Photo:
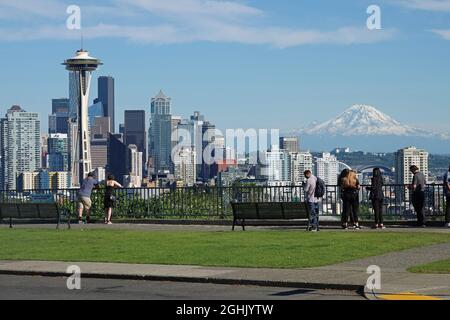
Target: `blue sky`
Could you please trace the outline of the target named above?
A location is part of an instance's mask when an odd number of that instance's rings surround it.
[[[276,0],[221,1],[215,0],[151,0],[95,1],[35,0],[0,1],[0,111],[3,115],[12,104],[21,104],[26,110],[40,112],[44,132],[47,127],[47,116],[51,109],[51,99],[68,96],[68,75],[60,63],[80,47],[80,32],[66,30],[66,7],[73,3],[82,8],[82,28],[85,39],[85,48],[105,63],[94,76],[111,75],[116,78],[116,116],[121,122],[124,109],[149,109],[150,99],[161,89],[173,99],[173,114],[187,116],[198,109],[221,128],[275,128],[288,129],[302,127],[315,120],[322,121],[337,115],[352,104],[371,104],[402,122],[450,132],[450,0]],[[367,7],[372,4],[381,6],[382,30],[369,31],[366,27]],[[91,100],[95,99],[97,88],[94,82],[91,93]]]

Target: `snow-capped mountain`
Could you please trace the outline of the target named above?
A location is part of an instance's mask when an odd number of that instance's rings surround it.
[[[365,105],[353,105],[335,118],[323,123],[314,123],[307,127],[300,130],[300,134],[316,135],[339,136],[412,136],[429,137],[434,135],[434,133],[410,126],[402,124],[382,112],[371,106]]]

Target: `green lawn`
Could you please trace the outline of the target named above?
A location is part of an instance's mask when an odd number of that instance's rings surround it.
[[[432,263],[411,268],[408,271],[416,273],[424,273],[445,274],[450,274],[450,259],[442,261],[440,261]]]
[[[380,233],[336,232],[324,232],[313,234],[302,231],[260,231],[234,232],[160,232],[113,230],[62,230],[30,229],[0,229],[0,260],[31,260],[76,261],[163,264],[177,264],[211,266],[298,268],[323,266],[410,248],[446,242],[450,242],[450,234],[404,233],[387,232]]]

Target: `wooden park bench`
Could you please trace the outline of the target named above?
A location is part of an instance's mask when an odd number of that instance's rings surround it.
[[[240,219],[243,230],[245,231],[245,224],[246,220],[284,220],[307,219],[308,223],[308,230],[310,226],[309,211],[307,205],[303,202],[269,202],[265,203],[249,202],[244,203],[232,203],[233,217],[233,223],[232,230],[234,231],[236,224]]]
[[[60,211],[56,203],[0,203],[0,221],[4,219],[9,219],[9,224],[11,229],[13,226],[13,220],[49,220],[56,221],[58,229],[61,221]]]

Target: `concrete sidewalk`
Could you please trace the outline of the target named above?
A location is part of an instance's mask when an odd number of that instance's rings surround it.
[[[441,299],[450,300],[450,274],[417,274],[408,272],[407,269],[412,267],[437,261],[445,260],[450,258],[450,243],[444,243],[435,245],[395,252],[373,257],[361,259],[326,267],[318,268],[334,274],[340,274],[350,273],[359,274],[367,271],[367,267],[374,265],[380,267],[381,271],[381,290],[370,290],[366,287],[364,288],[366,297],[370,299],[382,299],[387,300],[394,299],[399,300],[434,299]]]
[[[363,292],[368,299],[450,299],[450,275],[418,274],[407,273],[406,269],[410,266],[448,258],[450,254],[450,244],[440,244],[423,248],[418,248],[326,267],[297,269],[237,268],[163,265],[149,265],[105,263],[66,262],[24,261],[0,261],[0,274],[55,276],[67,276],[67,266],[76,265],[80,267],[82,273],[82,277],[99,278],[163,281],[173,281],[227,284],[320,289],[350,290]],[[372,292],[365,287],[368,278],[367,267],[374,264],[381,268],[382,289]]]

